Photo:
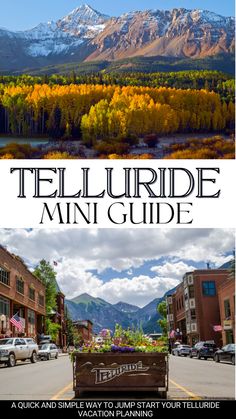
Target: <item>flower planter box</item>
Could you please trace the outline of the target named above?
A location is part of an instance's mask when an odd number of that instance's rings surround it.
[[[115,353],[110,352],[106,353],[74,353],[73,358],[74,384],[75,398],[81,397],[83,392],[158,392],[161,398],[166,398],[168,389],[168,354],[164,353]]]

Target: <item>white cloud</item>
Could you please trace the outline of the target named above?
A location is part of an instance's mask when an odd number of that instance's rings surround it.
[[[165,292],[173,288],[177,285],[179,281],[171,278],[162,278],[156,277],[152,278],[148,276],[144,275],[139,275],[141,276],[130,278],[115,278],[108,282],[104,284],[95,291],[96,296],[105,299],[112,303],[122,301],[142,307],[154,299],[165,294]]]
[[[152,267],[151,270],[157,274],[162,277],[169,277],[174,278],[180,280],[186,272],[188,272],[192,271],[196,269],[196,267],[187,264],[182,261],[178,261],[180,262],[167,262],[161,265]]]
[[[58,281],[64,293],[71,298],[84,292],[115,302],[122,299],[128,302],[141,305],[147,301],[162,296],[166,290],[176,285],[176,281],[180,279],[185,271],[192,270],[193,264],[198,262],[205,263],[209,261],[213,266],[219,266],[230,258],[224,255],[234,249],[234,230],[214,229],[99,229],[52,229],[48,230],[44,229],[27,230],[19,229],[1,229],[0,234],[0,243],[10,250],[24,258],[29,265],[34,266],[43,258],[51,262],[60,261],[55,269],[58,275]],[[147,261],[156,261],[155,266],[152,270],[156,275],[154,279],[149,276],[150,271],[144,269],[143,276],[132,277],[135,268],[140,267]],[[124,278],[112,278],[108,283],[101,280],[104,271],[112,267],[114,271],[122,272]],[[87,271],[96,270],[101,274],[99,278],[93,273]],[[157,266],[159,258],[163,258],[161,266]]]
[[[86,293],[94,295],[94,291],[100,288],[104,283],[94,275],[92,273],[88,272],[81,267],[79,262],[69,259],[71,260],[64,260],[56,266],[57,278],[58,282],[62,290],[68,298],[72,298],[78,295],[86,292]]]

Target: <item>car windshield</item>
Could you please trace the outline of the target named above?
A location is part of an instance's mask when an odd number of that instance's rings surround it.
[[[235,351],[235,344],[229,344],[228,349],[228,350],[233,351]]]
[[[49,349],[50,347],[51,346],[47,344],[43,344],[41,347],[41,349],[46,350],[44,349]]]
[[[0,339],[0,345],[12,345],[13,344],[13,340],[11,339]]]

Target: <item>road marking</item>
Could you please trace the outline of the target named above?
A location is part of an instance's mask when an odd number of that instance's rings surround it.
[[[171,383],[179,389],[181,390],[189,396],[194,399],[199,399],[200,401],[201,397],[199,396],[198,396],[184,387],[172,380],[169,380],[170,382]]]
[[[65,394],[69,391],[73,389],[73,383],[71,383],[62,389],[51,398],[51,400],[58,400]]]
[[[184,387],[172,380],[169,380],[169,382],[192,398],[192,399],[196,399],[200,400],[201,398],[201,397],[190,391],[186,388]],[[73,383],[70,383],[70,384],[66,386],[57,393],[50,399],[52,400],[58,400],[69,391],[72,391],[73,387]],[[63,399],[69,400],[68,396],[67,398],[65,398]]]

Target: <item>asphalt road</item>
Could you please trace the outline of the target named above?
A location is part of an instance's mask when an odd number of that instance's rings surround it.
[[[209,398],[214,399],[231,399],[235,398],[235,369],[233,365],[228,363],[216,363],[212,360],[199,360],[196,358],[170,356],[170,392],[169,396],[175,398],[182,397],[181,393],[185,394],[184,399],[188,393],[181,391],[178,397],[177,390],[178,388],[180,391],[180,386],[189,392],[193,394],[192,399],[193,397],[205,399]],[[174,383],[179,384],[179,388],[174,385]]]
[[[72,365],[68,356],[61,356],[58,360],[42,361],[35,364],[25,363],[18,363],[16,367],[12,368],[0,367],[0,400],[71,400],[74,396],[72,389]],[[235,396],[235,388],[234,367],[230,364],[223,363],[217,364],[210,360],[201,360],[170,356],[170,378],[168,398],[172,400],[185,399],[233,399]],[[108,399],[110,395],[107,396],[103,395],[103,398]],[[148,397],[144,397],[153,399],[153,396]]]
[[[38,361],[37,363],[33,364],[27,361],[23,363],[19,361],[14,368],[0,366],[0,400],[48,400],[63,394],[63,399],[68,397],[70,399],[73,397],[71,381],[72,383],[72,364],[68,356],[62,356],[57,359],[53,359],[49,361]],[[70,393],[67,397],[67,387]]]

